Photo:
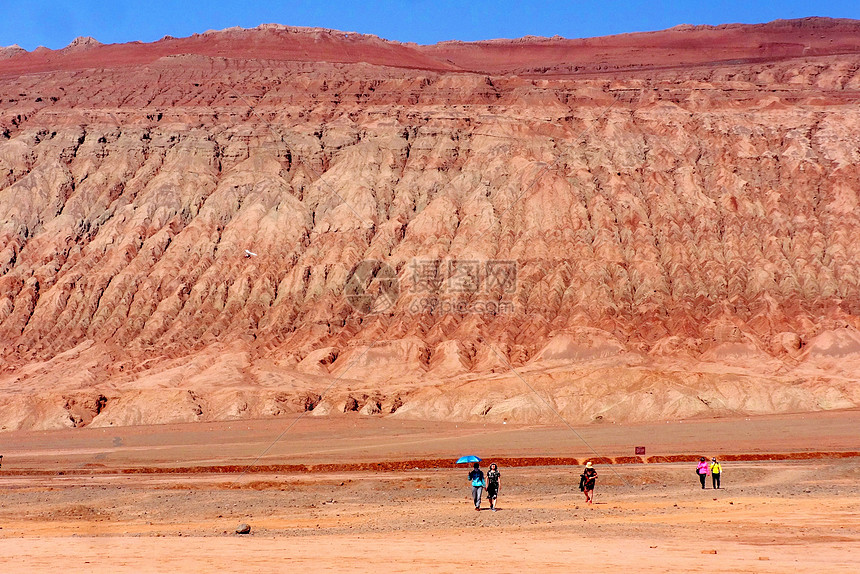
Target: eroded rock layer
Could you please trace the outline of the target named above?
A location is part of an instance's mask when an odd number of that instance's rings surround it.
[[[649,420],[729,413],[860,407],[860,23],[817,19],[750,27],[687,28],[589,41],[533,39],[478,44],[404,45],[352,34],[271,26],[142,44],[104,46],[88,38],[62,51],[10,52],[0,63],[0,424],[4,429],[133,424],[352,411],[373,415],[524,421],[554,421],[554,410],[572,422]],[[373,280],[364,300],[346,286],[353,267],[368,259]],[[607,66],[582,65],[597,45]]]

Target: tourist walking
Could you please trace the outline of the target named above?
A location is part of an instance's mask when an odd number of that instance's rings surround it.
[[[480,470],[479,463],[475,461],[473,469],[469,474],[469,479],[472,489],[472,495],[476,511],[480,510],[482,492],[485,485],[484,478],[484,473]]]
[[[713,489],[720,489],[721,465],[714,456],[710,464],[710,472],[712,477]]]
[[[705,489],[706,478],[710,471],[709,465],[705,458],[706,457],[701,457],[696,469],[696,472],[699,477],[702,489]]]
[[[596,483],[597,473],[593,466],[592,462],[588,461],[585,466],[580,478],[580,489],[585,495],[586,503],[593,503],[593,491]]]
[[[487,474],[487,498],[490,504],[491,511],[497,511],[495,506],[500,486],[500,473],[496,463],[492,463],[489,468]]]

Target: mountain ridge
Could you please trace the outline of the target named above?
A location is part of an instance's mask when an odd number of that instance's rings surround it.
[[[708,64],[731,59],[769,59],[815,55],[828,55],[860,52],[860,20],[816,18],[778,20],[762,24],[680,25],[666,30],[617,34],[610,36],[575,39],[530,36],[514,39],[500,39],[465,42],[453,40],[427,45],[387,40],[374,35],[320,28],[262,24],[254,28],[236,27],[209,31],[183,38],[168,36],[154,42],[103,44],[92,38],[78,38],[60,51],[39,47],[31,53],[9,47],[0,68],[0,74],[43,72],[62,69],[84,69],[101,65],[139,65],[152,62],[162,57],[186,54],[252,59],[264,57],[294,61],[330,61],[338,63],[366,63],[414,69],[506,74],[535,74],[534,68],[555,67],[557,73],[574,74],[593,57],[604,57],[612,68],[670,65]],[[680,61],[670,49],[677,48],[696,51]],[[518,66],[509,66],[513,48]],[[821,30],[829,31],[830,37],[821,38]],[[545,47],[554,47],[555,53],[547,54]],[[692,35],[702,36],[690,45]],[[631,47],[644,53],[629,53]],[[240,40],[253,40],[248,46]],[[596,53],[595,46],[605,51]]]

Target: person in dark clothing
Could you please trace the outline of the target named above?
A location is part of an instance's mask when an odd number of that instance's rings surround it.
[[[586,499],[586,503],[593,503],[593,491],[596,483],[597,473],[590,461],[586,463],[585,468],[580,478],[580,489],[585,495]]]
[[[487,498],[490,503],[490,508],[493,512],[496,510],[495,506],[500,486],[500,473],[496,464],[492,463],[489,468],[487,474]]]
[[[476,511],[480,510],[482,492],[485,485],[484,480],[484,473],[480,470],[478,462],[475,462],[473,470],[469,474],[469,479],[472,489],[472,494]]]

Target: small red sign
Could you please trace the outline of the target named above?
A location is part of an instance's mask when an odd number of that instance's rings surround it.
[[[636,446],[635,449],[635,454],[638,455],[644,455],[646,451],[646,448],[643,446]]]

